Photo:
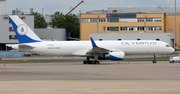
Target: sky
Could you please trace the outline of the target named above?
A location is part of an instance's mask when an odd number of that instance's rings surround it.
[[[11,14],[12,12],[12,10],[14,10],[17,8],[21,10],[25,13],[29,13],[30,12],[30,8],[33,8],[35,13],[36,12],[37,12],[45,14],[49,14],[53,13],[57,11],[59,11],[65,14],[72,9],[72,7],[76,6],[78,3],[82,1],[83,0],[6,0],[6,10],[7,14]],[[84,3],[82,4],[78,7],[71,13],[76,14],[80,13],[78,12],[80,11],[84,13],[87,11],[96,10],[103,10],[101,9],[107,10],[107,8],[112,7],[130,7],[128,6],[135,7],[168,7],[173,6],[173,8],[175,4],[175,0],[84,0]],[[176,0],[177,4],[176,2],[177,7],[180,7],[180,0]]]

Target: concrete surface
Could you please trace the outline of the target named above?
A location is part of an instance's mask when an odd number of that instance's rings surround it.
[[[167,61],[163,62],[159,62],[156,64],[152,64],[151,61],[141,62],[129,62],[123,61],[119,64],[116,62],[103,62],[99,65],[83,65],[82,62],[67,62],[63,61],[63,62],[29,63],[4,64],[0,64],[0,94],[121,94],[176,94],[180,94],[180,64],[178,63],[171,64]]]

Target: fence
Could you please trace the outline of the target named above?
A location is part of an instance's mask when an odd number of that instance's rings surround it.
[[[5,52],[1,51],[0,54],[0,58],[7,57],[21,57],[25,54],[22,52]]]

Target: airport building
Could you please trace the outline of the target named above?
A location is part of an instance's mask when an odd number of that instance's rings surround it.
[[[180,47],[180,7],[177,8],[177,12],[175,14],[175,8],[173,7],[126,7],[122,8],[109,8],[106,10],[97,10],[89,11],[85,13],[81,13],[80,18],[80,39],[83,40],[89,40],[90,36],[97,40],[135,40],[145,40],[143,39],[150,40],[159,40],[164,41],[168,43],[172,46]],[[175,18],[176,20],[176,27],[175,24]]]
[[[6,44],[17,44],[18,42],[18,41],[13,28],[8,16],[6,13],[6,0],[0,0],[0,34],[1,32],[0,37],[0,51],[8,50],[11,48],[6,47]],[[48,41],[52,41],[51,38],[53,38],[55,40],[66,40],[66,29],[61,28],[60,30],[59,28],[55,29],[50,28],[48,29],[34,29],[34,17],[33,15],[25,14],[20,10],[18,9],[14,10],[12,10],[12,15],[18,15],[32,30],[43,40]],[[30,10],[30,13],[34,12],[33,11],[32,7]],[[48,18],[50,18],[49,16]],[[48,21],[50,21],[49,19]]]

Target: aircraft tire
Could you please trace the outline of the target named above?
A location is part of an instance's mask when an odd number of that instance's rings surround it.
[[[94,61],[94,64],[99,64],[99,61],[95,60],[97,61]]]
[[[83,60],[83,64],[100,64],[99,61],[89,61],[85,60],[84,62]]]
[[[153,60],[153,63],[157,63],[156,60]]]
[[[84,64],[88,64],[88,61],[85,60],[83,63]]]

